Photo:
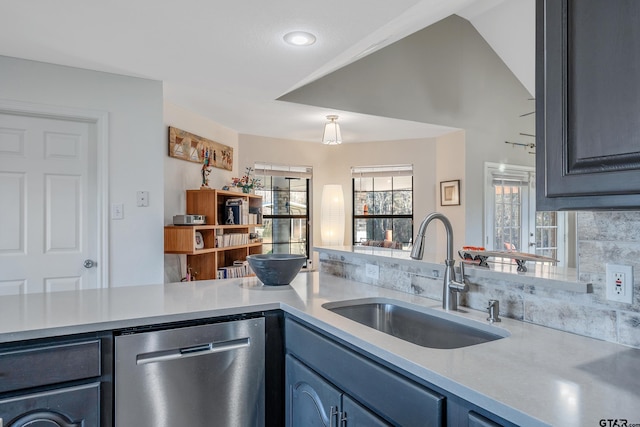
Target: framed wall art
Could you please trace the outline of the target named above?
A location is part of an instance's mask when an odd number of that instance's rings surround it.
[[[440,182],[440,190],[441,206],[449,206],[460,205],[460,180],[453,180],[447,181]]]
[[[169,156],[184,160],[202,164],[207,154],[209,158],[209,166],[231,171],[233,163],[233,148],[174,127],[169,126]]]

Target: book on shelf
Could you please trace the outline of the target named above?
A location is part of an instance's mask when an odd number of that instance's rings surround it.
[[[249,210],[250,219],[249,220],[251,224],[262,224],[262,211],[260,207],[250,207]],[[251,215],[256,215],[252,217],[251,216]]]
[[[234,261],[233,265],[225,267],[218,268],[217,275],[217,279],[239,278],[248,276],[253,274],[253,272],[247,261]]]
[[[225,205],[225,225],[237,225],[241,224],[241,217],[240,206],[232,205]]]
[[[216,247],[221,248],[235,246],[245,245],[249,243],[249,233],[224,233],[221,229],[216,236]]]
[[[248,201],[244,199],[240,198],[235,198],[231,199],[227,199],[225,203],[225,224],[235,224],[239,225],[243,224],[249,224],[249,210]]]

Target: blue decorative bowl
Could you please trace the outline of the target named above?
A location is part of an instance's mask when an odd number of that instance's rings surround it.
[[[306,260],[305,255],[283,254],[257,254],[247,256],[247,260],[250,266],[258,278],[264,285],[271,286],[288,285],[300,271]]]

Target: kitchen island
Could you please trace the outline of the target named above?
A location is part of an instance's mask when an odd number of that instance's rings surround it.
[[[629,424],[640,422],[640,362],[640,350],[505,318],[497,327],[509,331],[507,338],[468,347],[448,350],[425,348],[398,339],[345,318],[322,307],[324,303],[367,298],[384,298],[441,311],[440,302],[409,294],[315,272],[299,274],[290,286],[265,287],[255,278],[196,282],[0,297],[0,343],[7,343],[33,339],[102,331],[263,311],[278,310],[352,346],[390,366],[461,398],[517,425],[589,426],[599,424],[601,419],[627,419]],[[454,315],[486,324],[486,313],[467,309]]]

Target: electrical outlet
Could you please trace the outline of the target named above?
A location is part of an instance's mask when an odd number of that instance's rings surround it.
[[[366,277],[371,279],[378,280],[379,278],[379,267],[378,265],[370,264],[366,264],[365,269],[365,273]]]
[[[610,264],[606,264],[606,296],[607,300],[633,304],[633,274],[632,267],[627,265]]]
[[[624,293],[625,287],[625,273],[615,272],[614,275],[614,293],[619,296],[624,296],[625,292]]]

